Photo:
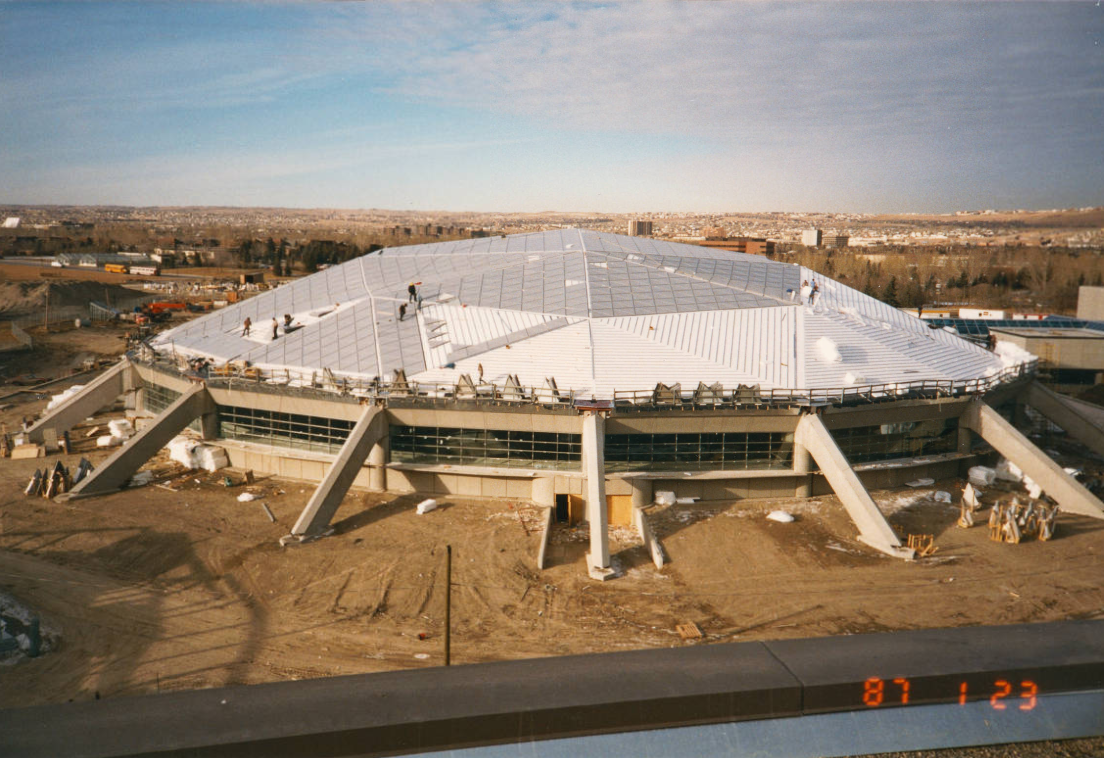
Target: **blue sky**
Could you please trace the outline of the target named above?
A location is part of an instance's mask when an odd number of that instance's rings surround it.
[[[222,205],[500,211],[738,211],[941,212],[959,209],[1104,206],[1104,7],[1092,3],[534,3],[498,4],[406,2],[394,4],[0,4],[0,204]]]

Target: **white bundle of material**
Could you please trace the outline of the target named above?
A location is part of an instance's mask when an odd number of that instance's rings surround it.
[[[944,491],[937,491],[934,496],[935,502],[942,503],[952,503],[952,498],[951,493]]]
[[[968,479],[970,483],[979,486],[987,486],[992,485],[996,477],[996,471],[992,468],[980,465],[972,467],[968,470]]]
[[[416,508],[416,514],[423,515],[437,508],[437,501],[434,499],[427,499],[418,504]]]
[[[197,468],[201,468],[209,472],[214,472],[222,468],[229,466],[228,456],[223,448],[204,445],[198,445],[194,452]]]
[[[695,503],[699,498],[695,497],[682,497],[676,499],[676,503],[682,505],[690,505]]]
[[[246,492],[241,494],[236,498],[240,502],[247,502],[251,501],[255,499],[255,495],[252,493]]]
[[[935,483],[934,478],[924,477],[912,481],[906,482],[906,486],[914,488],[925,487],[929,486]]]
[[[670,506],[676,503],[675,493],[668,491],[660,491],[655,493],[654,494],[654,500],[655,504],[663,506]]]
[[[170,460],[175,461],[187,468],[191,469],[196,467],[194,460],[193,451],[200,443],[182,436],[177,436],[166,446],[170,454]]]
[[[129,420],[125,419],[117,419],[109,421],[108,425],[110,433],[115,436],[126,439],[134,434],[134,429]]]
[[[787,512],[779,510],[769,512],[767,519],[781,523],[790,523],[795,520],[793,516]]]
[[[103,435],[98,437],[96,441],[97,447],[112,447],[120,445],[124,442],[123,438],[113,435]]]
[[[170,459],[179,463],[189,469],[201,468],[211,473],[229,465],[229,460],[224,449],[217,447],[205,445],[189,438],[178,436],[171,441],[167,446],[170,453]]]
[[[85,385],[75,385],[59,394],[52,396],[50,401],[46,407],[46,411],[51,410],[64,402],[84,388]]]
[[[997,479],[1008,481],[1017,482],[1021,481],[1023,477],[1023,471],[1014,463],[1003,458],[997,465],[995,469]]]

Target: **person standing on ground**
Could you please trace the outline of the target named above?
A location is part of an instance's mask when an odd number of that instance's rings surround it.
[[[478,379],[479,383],[482,383],[484,379],[484,368],[482,363],[478,363]]]
[[[403,321],[406,313],[407,307],[407,303],[402,303],[399,307],[399,321]]]
[[[276,318],[277,317],[273,317],[272,322],[272,339],[275,340],[278,335],[278,322]]]
[[[251,319],[248,317],[246,317],[243,323],[243,330],[241,336],[246,337],[250,335],[251,325]]]
[[[410,283],[408,287],[408,302],[417,302],[417,289],[415,283]]]

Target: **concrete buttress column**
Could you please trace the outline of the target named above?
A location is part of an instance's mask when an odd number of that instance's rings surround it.
[[[389,455],[389,439],[388,432],[385,428],[382,432],[383,436],[371,448],[368,455],[369,473],[369,487],[372,491],[385,492],[387,488],[386,477],[387,473],[386,466]],[[386,425],[386,418],[380,422]]]
[[[654,496],[653,491],[653,483],[651,479],[636,478],[628,480],[632,488],[631,495],[631,504],[634,509],[643,508],[651,504]]]
[[[795,474],[802,475],[798,480],[795,489],[795,497],[807,498],[812,496],[812,473],[814,466],[812,457],[808,449],[804,445],[797,443],[795,434],[795,440],[793,450],[793,466]]]
[[[379,440],[381,432],[381,417],[386,418],[385,410],[381,406],[369,405],[365,409],[322,481],[316,489],[294,525],[291,534],[280,540],[283,545],[291,538],[316,537],[325,531],[373,446]]]
[[[799,445],[806,448],[831,486],[860,532],[859,539],[866,544],[891,556],[908,560],[914,558],[914,551],[903,547],[840,449],[819,415],[808,413],[801,416],[795,431],[795,448]]]
[[[601,580],[612,578],[613,572],[610,566],[608,531],[608,519],[604,475],[604,418],[599,411],[584,411],[582,442],[586,483],[586,509],[590,532],[590,550],[587,555],[588,574],[593,578]]]
[[[195,419],[205,414],[213,414],[216,406],[204,383],[197,383],[185,392],[156,417],[152,423],[128,441],[95,469],[69,493],[70,498],[75,498],[109,493],[120,489],[137,470]]]
[[[1104,504],[992,408],[979,398],[969,404],[958,422],[979,435],[1003,456],[1015,464],[1042,488],[1045,493],[1057,502],[1061,510],[1104,519]]]
[[[1104,457],[1104,408],[1057,393],[1036,382],[1029,386],[1026,396],[1027,402],[1030,406],[1066,431],[1069,435],[1088,447],[1098,454]]]
[[[133,367],[128,359],[124,358],[64,402],[47,413],[28,430],[28,440],[37,443],[43,442],[43,429],[50,428],[55,430],[59,438],[76,424],[108,405],[114,403],[117,398],[134,386]]]

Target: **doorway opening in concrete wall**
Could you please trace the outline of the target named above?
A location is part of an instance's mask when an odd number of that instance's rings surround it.
[[[555,498],[555,521],[561,523],[569,521],[569,503],[567,494],[557,494]]]

